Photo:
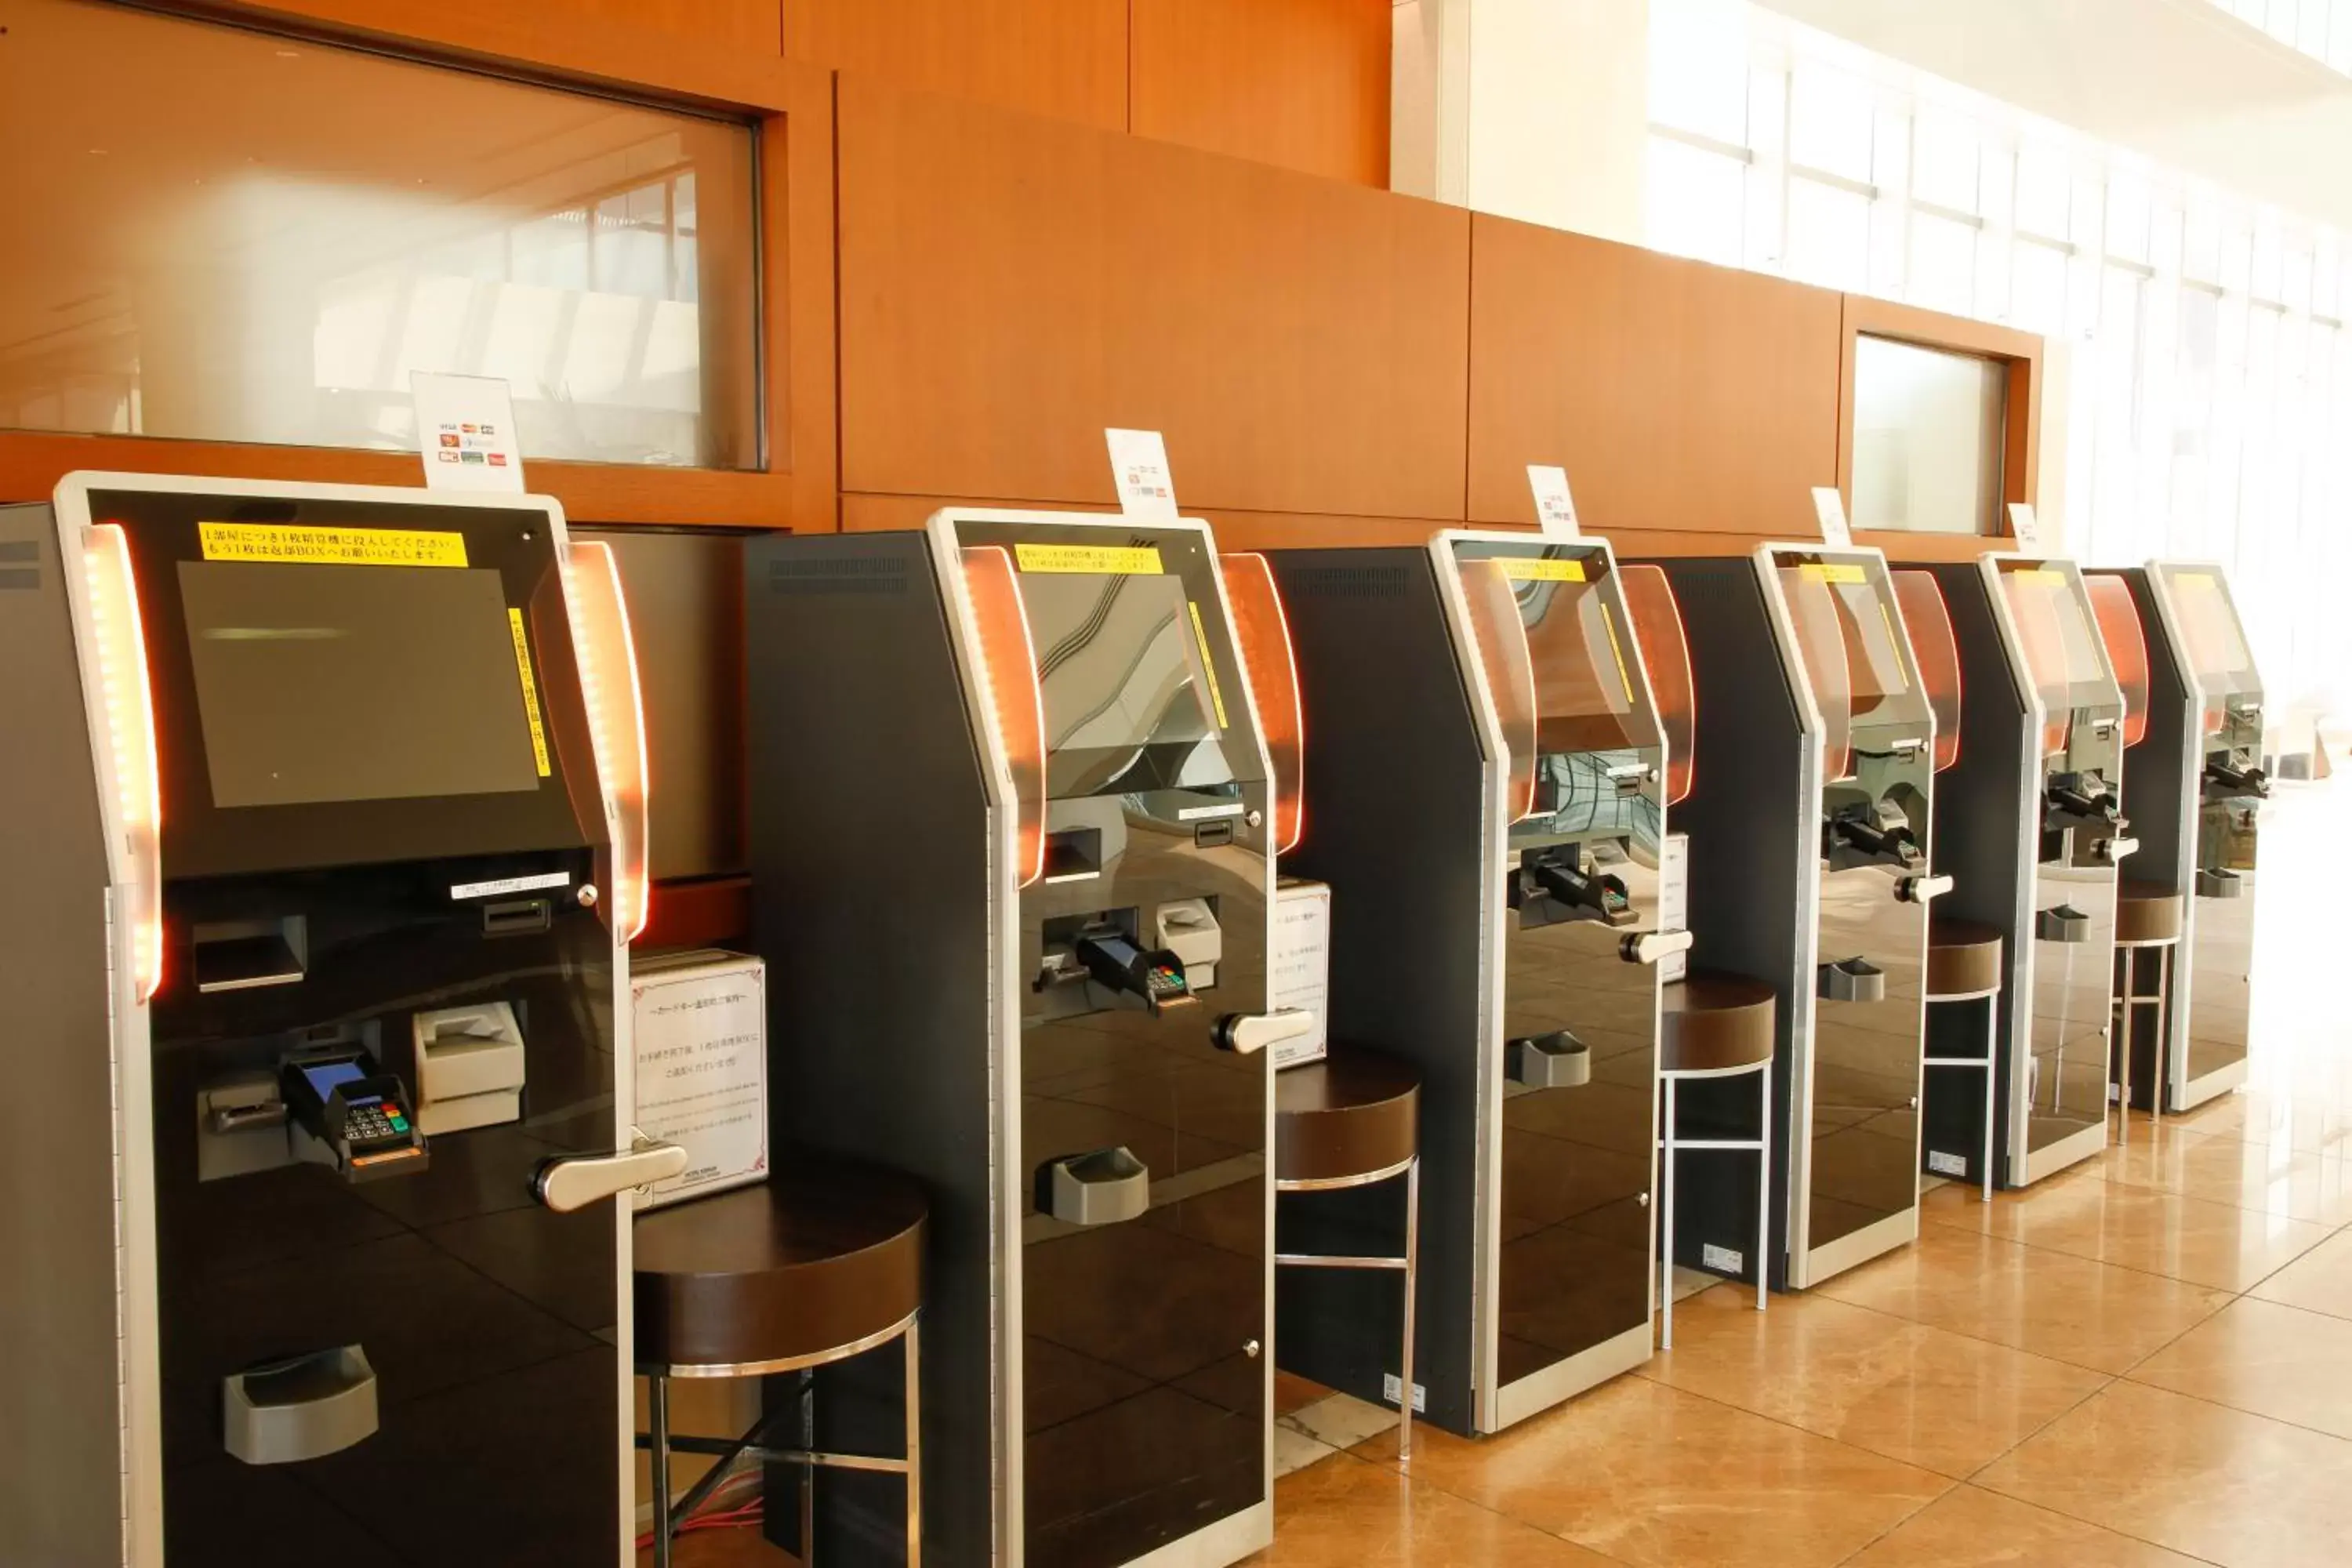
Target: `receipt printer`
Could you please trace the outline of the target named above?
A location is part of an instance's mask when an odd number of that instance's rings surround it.
[[[516,1121],[520,1116],[520,1096],[526,1081],[526,1057],[523,1038],[512,1005],[499,1001],[468,1006],[416,1013],[411,1022],[417,1078],[418,1127],[428,1137]]]
[[[333,1165],[353,1182],[424,1170],[429,1158],[425,1137],[416,1126],[405,1089],[397,1077],[382,1072],[369,1053],[350,1047],[291,1057],[281,1066],[280,1090],[296,1131],[298,1151],[302,1158]]]
[[[1189,898],[1160,905],[1153,914],[1160,950],[1173,953],[1181,962],[1191,990],[1197,992],[1215,985],[1217,966],[1223,956],[1223,932],[1214,912],[1206,898]]]

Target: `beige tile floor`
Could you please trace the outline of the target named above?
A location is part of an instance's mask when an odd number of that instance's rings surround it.
[[[1495,1438],[1473,1444],[1423,1426],[1408,1472],[1396,1465],[1392,1416],[1286,1376],[1277,1380],[1277,1538],[1253,1563],[1271,1568],[2344,1568],[2352,1563],[2352,1003],[2333,984],[2347,921],[2331,889],[2352,884],[2352,786],[2280,794],[2263,844],[2255,1050],[2247,1089],[2158,1128],[2136,1117],[2102,1157],[1988,1206],[1965,1187],[1930,1193],[1916,1245],[1757,1314],[1746,1291],[1702,1288],[1677,1314],[1677,1345],[1639,1371]],[[741,1531],[695,1540],[681,1568],[765,1568],[790,1564]]]
[[[1746,1292],[1717,1286],[1678,1310],[1676,1346],[1632,1374],[1495,1438],[1474,1443],[1420,1427],[1409,1472],[1396,1466],[1392,1430],[1350,1443],[1375,1412],[1286,1379],[1276,1542],[1253,1563],[1292,1568],[1445,1568],[1476,1563],[1664,1568],[1974,1568],[1993,1564],[2124,1568],[2205,1563],[2256,1568],[2352,1565],[2352,1004],[2335,986],[2347,921],[2331,890],[2352,883],[2352,788],[2282,789],[2263,841],[2254,1050],[2247,1089],[2158,1127],[2136,1117],[2100,1158],[1987,1206],[1973,1190],[1948,1185],[1927,1195],[1918,1243],[1757,1315]]]

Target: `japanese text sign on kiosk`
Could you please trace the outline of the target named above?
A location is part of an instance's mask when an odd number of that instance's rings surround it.
[[[1527,469],[1542,533],[1547,537],[1572,540],[1580,538],[1580,530],[1565,471],[1560,466],[1529,465]]]
[[[2028,503],[2009,503],[2008,510],[2011,530],[2020,552],[2030,554],[2038,552],[2041,547],[2041,528],[2033,507]]]
[[[1122,512],[1130,518],[1156,521],[1175,521],[1179,517],[1163,438],[1159,431],[1114,428],[1107,428],[1105,434]]]
[[[523,464],[508,383],[502,379],[417,371],[410,378],[425,485],[430,489],[524,494]]]

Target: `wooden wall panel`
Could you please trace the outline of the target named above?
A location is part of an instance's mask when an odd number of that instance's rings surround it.
[[[912,89],[944,93],[1118,132],[1129,128],[1129,0],[782,0],[782,31],[786,54]]]
[[[1524,466],[1534,461],[1565,466],[1585,525],[1597,531],[1696,531],[1757,538],[1815,535],[1809,489],[1838,480],[1842,296],[1832,292],[1483,215],[1473,219],[1469,516],[1480,523],[1535,521]]]
[[[1470,223],[1465,213],[1135,137],[1094,133],[935,97],[896,93],[843,74],[838,86],[842,489],[864,492],[1106,504],[1114,499],[1101,431],[1108,424],[1164,431],[1180,497],[1190,507],[1345,515],[1427,517],[1459,515],[1465,478]]]
[[[1135,132],[1381,189],[1389,188],[1390,108],[1392,0],[1131,0],[1131,130]]]

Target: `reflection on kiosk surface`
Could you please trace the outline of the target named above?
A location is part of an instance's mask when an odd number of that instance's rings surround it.
[[[1932,576],[1948,614],[1964,692],[1958,758],[1941,784],[1936,864],[1957,886],[1940,912],[1999,931],[2004,947],[1995,1022],[1994,1182],[2020,1187],[2094,1153],[2105,1143],[2110,999],[2119,867],[2134,847],[2121,812],[2124,699],[2102,645],[2081,573],[2066,560],[1998,553],[1976,562],[1918,568]],[[1984,1100],[1977,1085],[1946,1074],[1929,1081],[1927,1149],[1973,1179],[1986,1138]],[[1977,1054],[1981,1026],[1950,1011],[1939,1011],[1938,1055]]]
[[[1262,1039],[1272,878],[1267,767],[1205,528],[1061,514],[948,510],[921,532],[759,542],[747,572],[756,940],[770,965],[776,1141],[874,1159],[920,1175],[932,1193],[934,1237],[924,1311],[925,1538],[942,1560],[1113,1565],[1171,1546],[1202,1564],[1235,1561],[1270,1541],[1267,1078]],[[896,1485],[828,1476],[814,1520],[817,1557],[892,1561],[904,1509]],[[819,1373],[819,1447],[895,1443],[902,1373],[851,1362]]]
[[[0,702],[21,766],[7,773],[15,814],[54,829],[11,844],[10,901],[39,894],[47,914],[6,922],[33,944],[0,984],[0,1010],[51,1029],[64,1049],[28,1054],[57,1151],[42,1189],[11,1200],[79,1218],[70,1228],[14,1218],[6,1378],[38,1440],[11,1443],[45,1504],[0,1510],[0,1560],[74,1563],[127,1531],[121,1560],[152,1568],[310,1563],[328,1539],[376,1563],[620,1563],[628,1540],[625,1224],[597,1200],[635,1186],[614,1076],[625,942],[644,918],[643,795],[635,752],[600,760],[591,692],[635,703],[609,561],[569,545],[553,503],[522,498],[453,505],[413,492],[78,475],[51,507],[0,510],[0,535],[39,557],[38,591],[0,605],[0,647],[23,678]],[[593,592],[567,590],[571,572],[602,574]],[[36,1333],[26,1290],[50,1303]]]
[[[1884,558],[1875,550],[1770,544],[1752,557],[1661,561],[1686,616],[1697,696],[1696,785],[1678,818],[1691,843],[1691,923],[1697,963],[1773,985],[1779,998],[1773,1095],[1770,1282],[1805,1289],[1916,1237],[1927,902],[1943,889],[1930,869],[1934,720]],[[1754,1200],[1735,1161],[1693,1167],[1676,1223],[1691,1262],[1705,1264],[1707,1248],[1740,1249],[1755,1227]],[[1751,1089],[1701,1082],[1681,1089],[1685,1117],[1754,1137]]]
[[[1651,1193],[1661,960],[1676,945],[1656,932],[1665,795],[1664,737],[1614,559],[1603,542],[1449,531],[1425,547],[1270,552],[1297,654],[1307,752],[1305,839],[1285,868],[1331,885],[1330,1038],[1407,1058],[1421,1070],[1421,1215],[1414,1371],[1426,1419],[1460,1434],[1495,1432],[1648,1359],[1652,1335]],[[1396,1404],[1401,1304],[1392,1281],[1377,1275],[1297,1268],[1278,1279],[1283,1365],[1370,1401]],[[1347,1255],[1391,1251],[1402,1223],[1400,1194],[1370,1186],[1286,1199],[1283,1251]]]

